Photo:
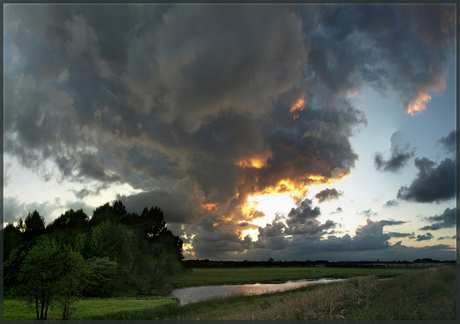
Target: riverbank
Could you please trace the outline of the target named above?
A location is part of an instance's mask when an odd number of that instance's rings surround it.
[[[309,286],[292,291],[253,296],[235,296],[224,298],[218,298],[182,306],[169,305],[162,309],[143,311],[131,319],[146,320],[150,319],[203,320],[289,320],[297,319],[312,320],[454,320],[456,316],[456,308],[454,300],[458,291],[456,280],[455,266],[445,266],[428,269],[414,271],[397,276],[390,280],[379,280],[375,275],[352,278],[350,280],[323,285]],[[105,319],[121,319],[119,316]]]
[[[114,299],[82,300],[75,303],[76,311],[70,319],[103,319],[107,320],[124,319],[138,320],[177,319],[201,320],[206,319],[343,319],[351,320],[358,319],[440,319],[444,320],[455,319],[455,306],[453,299],[456,293],[455,266],[444,266],[423,270],[414,270],[395,277],[391,280],[379,281],[376,272],[383,269],[346,269],[358,271],[371,270],[375,273],[371,276],[363,276],[346,281],[306,287],[290,291],[254,296],[235,296],[224,298],[218,298],[181,306],[178,301],[167,297],[146,298],[142,299],[128,298],[124,300],[134,300],[131,305],[136,305],[131,310],[116,307],[109,310],[108,306]],[[107,313],[85,314],[85,305],[108,311]],[[10,303],[14,301],[4,300],[4,319],[14,319],[7,316],[11,310]],[[198,270],[175,279],[183,280],[188,276],[203,274]],[[332,269],[336,271],[335,278],[339,277],[337,271],[342,269]],[[19,319],[33,319],[33,310],[32,317]],[[216,279],[210,275],[209,280]],[[202,269],[206,270],[220,270],[218,269]]]
[[[196,268],[191,271],[187,271],[183,274],[171,278],[171,286],[175,288],[180,288],[204,286],[235,285],[241,284],[270,283],[283,283],[292,280],[311,280],[325,278],[349,278],[359,276],[375,275],[378,278],[387,278],[418,270],[410,269],[396,269],[384,268],[380,269],[362,268],[339,268],[317,267],[297,267],[281,268],[271,267],[269,268],[240,268],[236,269],[226,268]]]

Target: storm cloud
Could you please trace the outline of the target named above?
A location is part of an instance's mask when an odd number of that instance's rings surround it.
[[[383,154],[378,152],[374,154],[374,164],[377,170],[380,171],[391,172],[395,173],[401,170],[407,163],[409,159],[413,157],[415,153],[415,149],[410,150],[409,145],[406,145],[404,149],[399,149],[398,144],[391,150],[391,156],[388,160],[384,160]]]
[[[325,201],[328,200],[338,199],[343,193],[337,191],[335,188],[331,189],[326,188],[314,196],[318,199],[318,200],[320,203]]]
[[[455,161],[451,159],[444,159],[438,166],[432,161],[427,158],[415,158],[415,165],[419,171],[417,177],[409,187],[403,186],[398,190],[397,197],[399,199],[410,201],[426,203],[439,202],[449,200],[455,198],[456,189],[455,176]]]
[[[438,230],[444,228],[448,228],[455,227],[456,223],[456,208],[446,208],[442,214],[440,215],[433,216],[429,217],[426,217],[423,219],[434,224],[428,225],[421,228],[419,229],[424,231],[429,230]]]
[[[397,94],[402,110],[413,115],[425,110],[431,95],[445,89],[448,56],[455,50],[455,7],[449,6],[283,5],[264,6],[254,5],[161,5],[9,5],[5,7],[4,35],[4,152],[46,181],[55,180],[60,183],[89,184],[85,188],[72,191],[78,200],[98,195],[101,189],[117,184],[127,184],[139,192],[131,195],[117,194],[129,211],[140,212],[144,207],[158,206],[164,210],[166,222],[177,228],[191,247],[190,257],[229,258],[258,249],[290,250],[294,256],[307,241],[321,250],[355,251],[370,248],[387,248],[390,236],[382,232],[383,227],[397,224],[368,221],[353,237],[331,238],[322,243],[318,240],[324,232],[337,226],[334,220],[319,221],[320,211],[306,196],[310,185],[330,184],[351,174],[358,159],[349,139],[367,125],[366,117],[349,95],[369,86],[383,96],[393,92]],[[455,192],[453,160],[446,159],[437,167],[427,159],[415,159],[420,174],[409,187],[401,187],[398,199],[422,202],[440,201],[452,198]],[[265,216],[260,210],[247,210],[248,198],[254,195],[289,193],[295,196],[297,205],[281,220],[259,228],[251,221]],[[401,169],[413,155],[413,150],[394,147],[389,159],[378,158],[378,168],[393,172]],[[16,220],[24,211],[24,205],[10,197],[6,200],[7,220]],[[315,195],[320,203],[339,197],[341,193],[335,189],[326,189]],[[260,239],[256,242],[242,232],[248,228],[258,230]],[[64,203],[50,202],[44,208],[65,208]],[[451,134],[441,142],[451,149]]]

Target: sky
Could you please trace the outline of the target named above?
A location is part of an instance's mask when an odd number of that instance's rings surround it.
[[[325,260],[336,261],[378,260],[456,259],[456,5],[388,5],[365,4],[225,5],[130,5],[4,4],[3,223],[16,222],[36,209],[48,224],[68,209],[83,209],[90,217],[97,206],[120,199],[129,211],[140,213],[145,207],[160,206],[169,229],[184,240],[184,258],[223,260]]]

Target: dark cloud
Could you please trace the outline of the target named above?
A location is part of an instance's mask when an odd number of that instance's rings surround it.
[[[408,223],[404,221],[400,221],[384,220],[380,220],[382,221],[377,221],[377,223],[381,226],[389,226],[405,224]]]
[[[414,238],[414,233],[405,233],[393,232],[389,232],[390,237],[400,238],[401,237]]]
[[[431,233],[427,233],[423,235],[417,235],[416,241],[430,240],[434,238],[434,237]]]
[[[267,224],[266,228],[259,227],[259,235],[262,237],[268,237],[281,236],[284,232],[285,227],[286,229],[286,225],[280,222],[273,222],[273,224]]]
[[[361,215],[368,217],[375,216],[379,215],[375,212],[374,212],[370,209],[363,211],[358,214]]]
[[[429,230],[436,230],[444,228],[448,228],[455,227],[456,225],[456,208],[446,208],[443,213],[444,214],[429,217],[425,217],[424,220],[435,224],[425,226],[419,229],[424,231]]]
[[[336,223],[329,220],[318,224],[319,209],[298,194],[299,207],[288,213],[283,234],[295,233],[291,241],[282,236],[266,236],[282,229],[272,224],[264,228],[263,240],[256,244],[240,234],[246,227],[238,226],[264,214],[254,209],[249,216],[243,211],[248,197],[256,194],[298,191],[312,184],[324,184],[350,174],[358,158],[348,139],[368,123],[348,95],[368,86],[383,95],[396,90],[405,111],[413,113],[424,107],[429,92],[442,90],[445,86],[447,58],[455,49],[454,6],[392,6],[338,5],[316,6],[290,5],[263,6],[117,5],[44,5],[25,4],[5,6],[4,41],[5,52],[4,91],[4,151],[45,180],[85,183],[85,188],[73,191],[78,200],[97,194],[98,188],[125,183],[143,192],[128,196],[118,195],[130,211],[141,212],[144,207],[159,206],[164,210],[166,220],[186,237],[198,257],[236,258],[232,252],[249,253],[257,244],[300,256],[306,241],[313,242]],[[402,199],[436,201],[451,197],[452,186],[440,176],[444,170],[451,176],[451,164],[446,160],[437,168],[416,179],[412,186],[398,195]],[[338,250],[358,251],[358,245],[346,237],[329,241],[327,251],[339,241]],[[388,163],[390,170],[403,165],[409,151],[395,151]],[[385,246],[385,236],[379,235],[373,246]],[[434,190],[424,196],[419,193],[429,185]],[[11,220],[16,218],[14,203],[11,199]],[[377,232],[384,225],[367,224]],[[323,199],[336,198],[332,190]],[[434,179],[443,180],[446,192]],[[357,236],[372,240],[362,231]],[[47,203],[57,208],[63,203]]]
[[[378,152],[374,153],[374,164],[377,170],[381,171],[392,172],[396,173],[401,170],[414,155],[415,153],[415,148],[411,150],[408,144],[407,144],[404,149],[400,150],[398,145],[394,146],[391,152],[391,157],[387,160],[383,160],[383,154]]]
[[[402,8],[391,6],[354,5],[345,7],[338,5],[304,8],[305,21],[304,30],[308,33],[311,46],[309,57],[309,79],[311,86],[311,93],[321,92],[332,97],[338,93],[359,90],[364,83],[370,86],[378,92],[384,95],[394,90],[399,96],[405,110],[410,113],[425,109],[424,105],[428,100],[427,91],[439,91],[445,88],[445,77],[439,77],[446,74],[446,48],[453,49],[454,40],[455,13],[452,6],[438,7],[425,6],[421,7],[406,6]],[[433,30],[427,31],[424,21],[429,21]]]
[[[395,207],[399,205],[399,202],[397,200],[393,199],[388,201],[382,206],[385,208],[390,208]]]
[[[305,224],[307,220],[315,218],[321,214],[319,207],[312,208],[312,200],[306,199],[302,201],[299,207],[291,209],[287,216],[288,216],[287,221],[286,221],[288,225]]]
[[[121,200],[125,205],[128,210],[140,214],[145,207],[149,208],[154,206],[158,206],[163,210],[165,217],[166,223],[175,223],[190,224],[199,217],[203,216],[209,211],[202,205],[206,203],[203,191],[198,188],[196,184],[184,178],[183,180],[172,183],[163,183],[162,189],[152,190],[128,196],[122,195],[117,195],[117,199]]]
[[[337,191],[335,188],[331,189],[326,188],[314,196],[318,199],[319,203],[329,200],[338,199],[343,193]]]
[[[439,237],[437,240],[453,239],[455,240],[456,238],[456,236],[451,236],[453,237],[445,236],[447,237],[441,236],[443,237]]]
[[[456,134],[456,130],[455,130],[451,132],[445,137],[442,138],[437,142],[443,145],[446,151],[450,153],[455,154],[456,150],[456,140],[457,136]]]
[[[399,199],[410,201],[426,203],[439,202],[452,199],[455,197],[456,190],[455,189],[455,161],[451,159],[444,159],[436,168],[434,162],[426,158],[415,158],[415,165],[419,170],[417,177],[409,187],[403,186],[398,190],[397,197]]]

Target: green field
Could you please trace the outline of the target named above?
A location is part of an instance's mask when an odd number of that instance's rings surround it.
[[[254,282],[283,282],[288,280],[315,279],[328,277],[343,278],[358,277],[348,281],[305,287],[291,291],[252,296],[233,296],[225,298],[218,298],[182,306],[174,299],[166,297],[133,298],[83,299],[73,304],[74,313],[70,316],[72,320],[92,319],[116,320],[120,319],[141,320],[187,319],[191,320],[220,319],[338,319],[354,320],[361,319],[455,319],[455,304],[453,299],[457,291],[455,280],[455,266],[447,266],[421,270],[399,269],[333,268],[263,268],[229,269],[195,269],[182,275],[174,277],[172,283],[174,287],[249,283]],[[19,301],[6,299],[4,303],[4,319],[35,319],[34,308]],[[51,309],[48,319],[61,319],[59,309]],[[376,280],[383,277],[393,277],[393,280],[383,281]]]
[[[71,320],[99,319],[103,319],[109,316],[116,316],[122,318],[126,315],[126,319],[148,309],[149,310],[161,309],[167,305],[179,303],[176,300],[168,297],[152,297],[148,299],[136,298],[119,298],[97,299],[82,299],[72,304],[73,311],[71,316]],[[4,301],[3,309],[4,313],[4,320],[36,320],[35,307],[29,306],[24,302],[13,299]],[[57,306],[48,310],[48,320],[60,320],[62,317],[61,311]]]
[[[177,288],[213,285],[238,284],[269,283],[280,283],[292,280],[332,278],[348,278],[357,276],[376,275],[378,278],[391,277],[415,270],[409,269],[395,269],[349,268],[305,267],[297,267],[283,268],[272,267],[268,268],[239,268],[235,269],[229,268],[197,268],[192,271],[173,277],[171,281],[171,285]]]

